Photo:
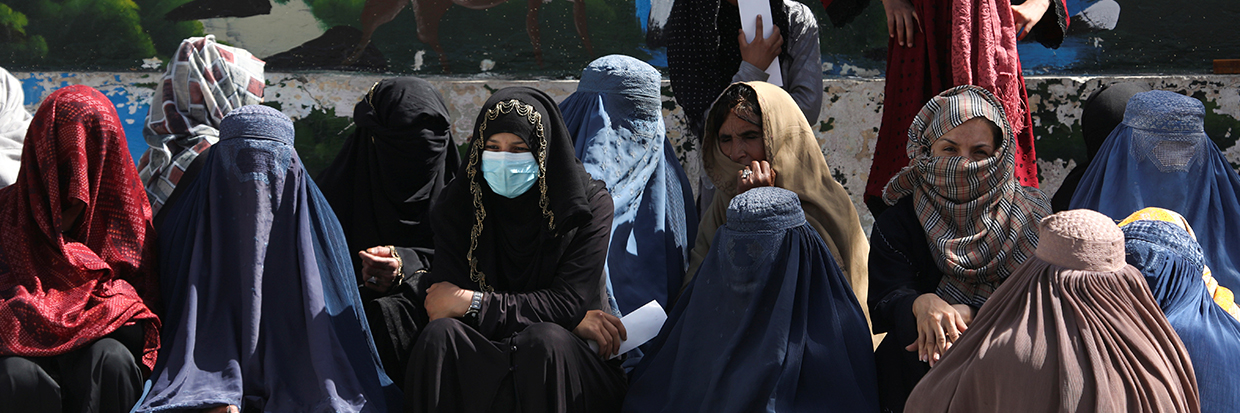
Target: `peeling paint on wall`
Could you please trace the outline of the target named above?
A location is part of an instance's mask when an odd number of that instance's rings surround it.
[[[1026,77],[1035,132],[1042,190],[1051,195],[1057,190],[1065,175],[1084,158],[1080,119],[1082,100],[1102,86],[1119,81],[1143,82],[1154,88],[1186,94],[1202,100],[1207,108],[1206,130],[1235,168],[1240,166],[1240,85],[1240,76],[1201,75],[1197,76],[1076,77]],[[298,150],[309,167],[327,163],[350,130],[353,107],[364,93],[383,77],[334,73],[312,74],[267,74],[266,103],[281,110],[298,122]],[[874,220],[860,199],[865,186],[881,118],[884,81],[866,79],[826,79],[823,85],[824,101],[819,124],[813,125],[833,174],[850,193],[867,231]],[[41,100],[57,88],[82,83],[100,90],[115,103],[129,138],[130,151],[137,157],[147,148],[140,132],[159,73],[78,73],[28,72],[14,74],[23,82],[28,108],[33,112]],[[430,78],[429,80],[445,98],[452,117],[453,135],[458,144],[466,143],[479,108],[493,92],[504,87],[522,85],[541,89],[560,102],[576,89],[576,81],[548,80],[527,81]],[[663,112],[670,139],[692,183],[697,183],[702,171],[698,145],[687,137],[685,120],[665,80],[663,88]]]

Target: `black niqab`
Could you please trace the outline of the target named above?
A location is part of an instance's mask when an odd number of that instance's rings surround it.
[[[357,128],[347,140],[334,162],[318,176],[317,182],[342,223],[353,257],[355,273],[360,273],[360,261],[355,252],[375,246],[392,245],[412,248],[419,256],[431,257],[434,249],[431,226],[427,225],[431,203],[454,177],[461,163],[451,135],[450,117],[442,96],[425,80],[409,77],[379,81],[355,107],[354,120]],[[402,257],[408,265],[422,265],[411,257]]]

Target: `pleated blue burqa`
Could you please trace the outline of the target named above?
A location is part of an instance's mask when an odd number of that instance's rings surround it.
[[[235,109],[221,123],[221,140],[210,149],[201,172],[178,201],[164,207],[167,216],[159,228],[161,279],[166,306],[162,348],[151,378],[151,389],[135,410],[141,412],[192,410],[222,405],[238,405],[242,411],[287,412],[384,412],[400,410],[401,393],[383,372],[368,329],[341,226],[324,197],[306,174],[293,146],[294,131],[291,119],[273,108],[255,105]]]
[[[624,412],[878,412],[877,391],[871,340],[863,312],[825,242],[807,222],[796,193],[775,187],[758,187],[733,198],[726,212],[727,222],[718,231],[698,274],[680,297],[647,355],[631,374],[631,383],[624,407]]]

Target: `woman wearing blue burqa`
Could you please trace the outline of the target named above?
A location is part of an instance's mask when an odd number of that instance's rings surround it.
[[[878,404],[874,362],[870,335],[861,307],[824,241],[807,221],[796,193],[776,187],[758,187],[739,194],[729,204],[726,223],[719,229],[698,274],[682,294],[642,363],[633,371],[624,412],[802,412],[807,411],[878,412]]]
[[[385,412],[399,409],[401,395],[381,368],[362,309],[348,249],[338,220],[314,183],[309,179],[293,147],[294,131],[291,119],[273,108],[255,105],[235,109],[221,123],[220,141],[210,150],[200,175],[177,201],[164,207],[166,218],[158,228],[160,238],[161,288],[167,303],[161,351],[151,378],[151,388],[135,411],[195,411],[208,408],[270,412]]]
[[[1240,255],[1231,250],[1240,244],[1240,178],[1204,131],[1204,106],[1199,100],[1172,92],[1156,90],[1137,94],[1128,101],[1123,122],[1108,137],[1082,178],[1070,203],[1070,209],[1091,208],[1118,221],[1145,207],[1160,207],[1181,213],[1197,233],[1207,265],[1220,285],[1234,291],[1240,290]]]
[[[614,216],[606,266],[614,297],[621,312],[628,313],[653,300],[666,308],[669,299],[679,293],[697,227],[697,214],[688,180],[665,133],[660,96],[660,73],[649,64],[628,56],[611,55],[597,59],[583,70],[577,91],[560,103],[565,122],[574,139],[576,155],[590,175],[605,182],[613,200]]]
[[[1240,372],[1235,371],[1235,361],[1240,355],[1240,323],[1215,303],[1209,294],[1202,276],[1204,263],[1201,246],[1185,228],[1169,222],[1154,220],[1139,220],[1121,225],[1125,238],[1126,261],[1139,270],[1149,284],[1150,290],[1172,327],[1183,343],[1191,360],[1198,387],[1202,412],[1233,412],[1240,404]]]

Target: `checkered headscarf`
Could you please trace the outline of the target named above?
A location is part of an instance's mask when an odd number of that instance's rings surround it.
[[[218,140],[220,122],[233,109],[262,102],[264,82],[264,62],[243,49],[218,44],[212,34],[205,37],[188,38],[182,42],[161,81],[154,92],[143,135],[150,148],[139,161],[138,168],[154,212],[158,213],[177,185],[182,175],[195,158]]]
[[[941,259],[936,261],[944,275],[936,293],[949,303],[980,307],[1008,275],[1033,254],[1037,244],[1037,222],[1051,212],[1045,196],[1038,189],[1022,187],[1014,177],[1015,139],[1001,105],[991,92],[979,87],[966,85],[950,89],[931,99],[915,118],[909,130],[908,156],[912,161],[887,184],[883,196],[888,205],[907,195],[914,195],[915,210],[926,232],[931,249]],[[971,119],[979,117],[987,119],[1000,127],[1003,138],[992,158],[974,162],[962,157],[935,157],[931,155],[931,145],[950,130]]]

